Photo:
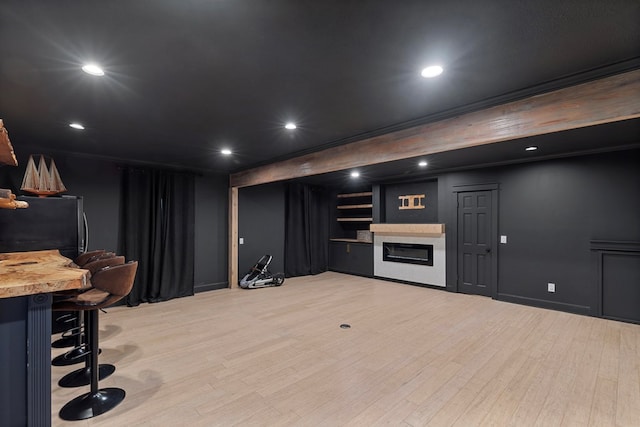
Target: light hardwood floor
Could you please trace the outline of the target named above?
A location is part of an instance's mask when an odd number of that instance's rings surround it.
[[[112,411],[91,420],[70,423],[61,421],[56,413],[64,403],[89,389],[61,389],[55,382],[73,367],[53,367],[53,426],[141,426],[366,426],[383,425],[406,426],[640,426],[640,326],[500,302],[484,297],[470,296],[329,272],[321,275],[288,279],[281,288],[217,290],[162,303],[142,305],[136,308],[115,307],[100,315],[102,362],[115,364],[118,370],[100,386],[125,388],[127,399]],[[351,329],[340,329],[342,323],[351,324]]]

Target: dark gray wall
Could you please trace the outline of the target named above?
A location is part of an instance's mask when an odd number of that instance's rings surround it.
[[[228,178],[217,175],[206,175],[196,178],[195,195],[195,264],[194,279],[196,292],[204,290],[222,288],[227,287],[228,259]]]
[[[118,250],[120,194],[120,166],[113,161],[97,158],[58,153],[54,155],[57,167],[68,190],[66,194],[82,196],[89,227],[89,250],[96,249]],[[196,198],[195,227],[195,291],[227,287],[227,280],[228,178],[224,175],[213,175],[196,176],[195,194]],[[20,194],[19,189],[28,158],[28,148],[19,150],[16,146],[19,167],[3,166],[0,172],[0,188],[11,188],[16,194]]]
[[[89,235],[88,250],[103,249],[117,251],[118,247],[118,234],[120,207],[120,170],[115,163],[93,158],[56,155],[55,160],[62,179],[69,191],[65,194],[82,196],[85,213],[89,229]],[[21,167],[27,163],[20,163]]]
[[[590,240],[611,240],[640,241],[640,150],[627,151],[552,160],[513,166],[447,174],[439,177],[441,218],[446,218],[447,242],[447,287],[453,291],[456,287],[455,208],[454,187],[463,185],[498,183],[498,235],[507,235],[508,243],[498,246],[498,298],[505,300],[587,314],[597,315],[598,293],[595,267],[590,249]],[[556,283],[556,293],[547,292],[547,282]]]
[[[598,293],[595,267],[590,249],[590,240],[640,241],[640,149],[443,174],[437,177],[438,220],[447,224],[447,289],[456,290],[455,213],[454,187],[463,185],[498,184],[498,234],[508,236],[508,244],[498,246],[498,299],[588,314],[597,315]],[[92,227],[90,248],[115,248],[117,243],[119,188],[119,172],[116,165],[107,161],[70,156],[57,156],[56,161],[70,194],[84,195],[86,212]],[[239,246],[239,277],[265,253],[273,255],[272,271],[283,271],[284,262],[284,183],[276,183],[239,189],[239,235],[245,239],[245,244]],[[196,248],[196,284],[203,288],[221,286],[226,281],[227,267],[226,239],[227,229],[227,177],[205,176],[197,179]],[[12,188],[12,182],[19,187],[26,159],[18,157],[22,168],[2,167],[0,187]],[[547,282],[556,282],[556,293],[547,293]]]
[[[466,187],[481,186],[497,188],[497,206],[498,223],[496,241],[499,235],[507,235],[507,244],[498,244],[493,253],[497,256],[497,299],[591,315],[600,315],[602,290],[598,282],[598,268],[590,242],[598,240],[640,242],[640,149],[587,155],[505,166],[446,173],[437,176],[437,180],[396,183],[380,183],[376,204],[382,205],[381,222],[397,223],[410,222],[444,222],[447,236],[447,290],[457,291],[457,192]],[[625,278],[625,285],[616,279],[616,293],[625,296],[608,299],[606,311],[614,311],[630,298],[637,300],[637,267],[624,272],[615,271]],[[427,209],[408,212],[414,215],[426,215],[408,220],[397,213],[397,195],[427,193]],[[437,212],[426,212],[435,196]],[[550,293],[547,289],[548,282],[556,283],[556,293]],[[633,321],[634,317],[626,315],[626,319]]]
[[[261,256],[268,254],[273,257],[269,270],[273,272],[284,272],[285,207],[285,183],[274,183],[239,189],[238,200],[239,207],[238,222],[239,237],[244,239],[244,244],[238,246],[238,277],[242,278]]]
[[[381,190],[384,194],[385,201],[384,222],[391,223],[438,223],[438,183],[436,179],[429,181],[425,181],[412,183],[381,185]],[[424,194],[425,198],[423,199],[424,209],[399,209],[400,203],[399,196],[406,195],[415,195],[417,194]]]

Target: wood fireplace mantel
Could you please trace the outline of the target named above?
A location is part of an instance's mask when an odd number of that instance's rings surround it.
[[[382,224],[370,224],[370,231],[380,235],[395,235],[418,236],[439,236],[445,233],[445,224],[393,224],[386,223]]]

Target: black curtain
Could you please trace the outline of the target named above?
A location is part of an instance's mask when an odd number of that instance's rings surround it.
[[[330,219],[329,197],[325,189],[300,183],[289,183],[286,188],[285,209],[285,276],[290,277],[317,274],[328,270],[329,229]]]
[[[172,171],[126,167],[123,171],[121,192],[120,245],[119,251],[129,260],[138,260],[139,264],[133,289],[126,299],[127,306],[135,306],[143,302],[156,302],[194,294],[194,263],[195,179],[192,174]]]

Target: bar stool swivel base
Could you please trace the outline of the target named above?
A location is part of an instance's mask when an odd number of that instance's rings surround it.
[[[86,346],[90,351],[90,359],[87,364],[90,375],[90,391],[70,401],[61,408],[58,415],[61,419],[70,421],[87,419],[106,413],[121,403],[125,397],[125,390],[118,388],[98,388],[100,370],[98,361],[99,309],[111,305],[121,299],[131,291],[138,263],[134,261],[125,264],[112,264],[96,271],[91,278],[92,289],[80,295],[86,299],[76,301],[66,300],[59,303],[56,308],[63,309],[69,307],[84,311],[85,332],[87,340]],[[91,298],[97,295],[102,299],[91,305],[86,305],[86,301],[91,302]]]
[[[112,409],[122,402],[126,394],[124,390],[119,388],[103,388],[93,392],[86,393],[73,399],[63,406],[59,413],[60,418],[64,420],[71,421],[81,420],[91,418],[102,414]]]

